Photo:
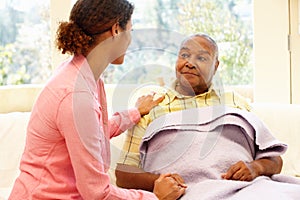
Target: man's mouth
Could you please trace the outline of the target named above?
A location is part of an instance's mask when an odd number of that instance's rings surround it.
[[[190,72],[181,72],[182,75],[187,75],[200,76],[198,74]]]

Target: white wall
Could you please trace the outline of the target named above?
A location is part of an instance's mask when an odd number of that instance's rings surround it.
[[[292,91],[292,103],[300,104],[300,0],[290,0],[291,4],[290,3],[291,17],[291,62],[292,67],[291,69],[292,75],[292,79],[291,83],[292,87],[291,93]]]
[[[51,55],[52,53],[52,61],[51,63],[54,69],[56,67],[66,58],[66,55],[62,55],[57,49],[55,46],[55,42],[56,32],[59,22],[68,20],[70,12],[71,6],[71,0],[50,0],[50,14],[51,24],[52,48],[53,46],[52,50]]]
[[[291,98],[290,93],[290,60],[288,48],[289,20],[288,0],[253,0],[254,32],[254,48],[255,64],[254,97],[254,101],[261,102],[271,102],[290,103]]]

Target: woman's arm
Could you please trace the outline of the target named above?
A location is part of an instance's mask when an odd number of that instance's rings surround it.
[[[149,113],[151,109],[159,104],[164,98],[164,96],[161,96],[157,98],[154,98],[155,93],[153,93],[153,94],[141,96],[137,101],[135,105],[135,108],[132,108],[128,110],[122,112],[118,112],[113,115],[109,120],[109,128],[111,137],[114,137],[120,134],[133,126],[137,123],[138,123],[141,117]]]

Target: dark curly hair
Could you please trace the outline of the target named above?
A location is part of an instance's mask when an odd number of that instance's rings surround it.
[[[74,5],[70,13],[69,22],[60,22],[57,32],[56,43],[58,49],[62,51],[63,54],[68,53],[72,55],[74,54],[76,55],[81,54],[86,56],[90,49],[96,45],[97,41],[97,37],[101,34],[111,29],[111,28],[115,23],[119,23],[119,25],[124,31],[127,23],[130,19],[133,12],[134,6],[126,0],[78,0]]]

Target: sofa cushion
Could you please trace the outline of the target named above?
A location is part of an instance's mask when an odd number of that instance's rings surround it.
[[[1,162],[0,169],[0,177],[1,175],[0,183],[0,187],[7,187],[12,185],[15,179],[19,172],[19,164],[22,153],[25,145],[26,129],[30,114],[29,112],[12,112],[14,113],[0,114],[1,131],[0,132],[0,158]]]
[[[36,98],[43,86],[44,85],[34,84],[29,84],[27,85],[18,85],[0,86],[0,95],[1,99],[0,104],[0,113],[19,112],[30,112],[32,108],[32,106]]]
[[[26,133],[26,129],[30,116],[30,112],[11,112],[13,113],[0,114],[0,126],[1,124],[0,133],[0,178],[0,200],[7,199],[15,180],[19,173],[19,164],[21,157],[25,144]]]

